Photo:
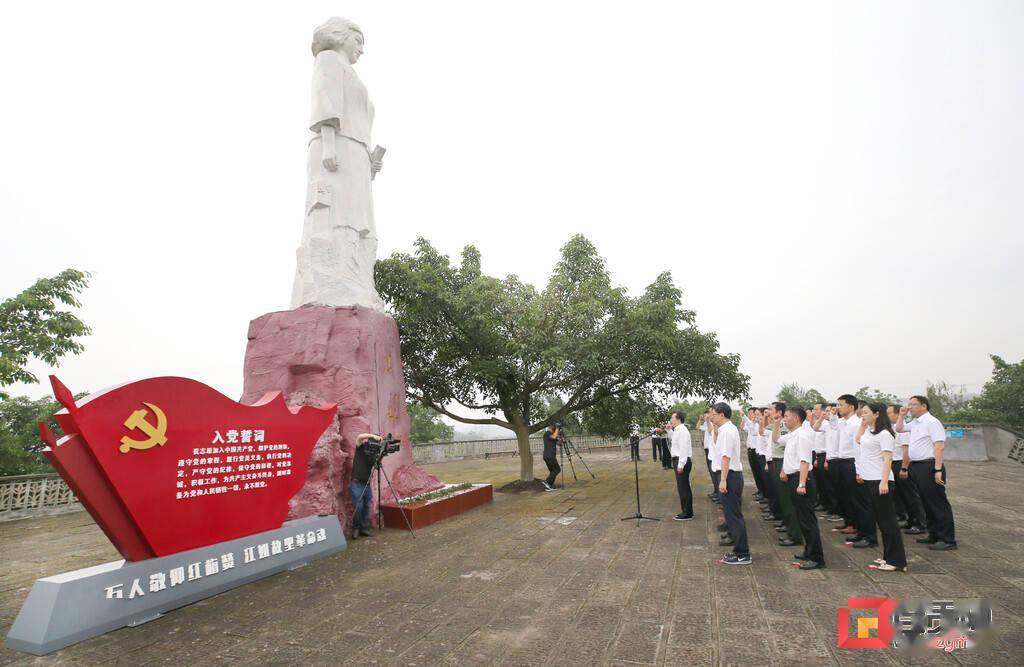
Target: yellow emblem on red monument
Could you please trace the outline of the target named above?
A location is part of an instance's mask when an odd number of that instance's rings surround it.
[[[145,440],[133,440],[127,436],[121,437],[120,453],[128,453],[131,449],[146,450],[158,445],[163,446],[167,441],[166,433],[167,427],[167,420],[163,411],[154,404],[143,402],[143,405],[150,409],[154,414],[156,421],[155,425],[146,420],[148,412],[144,409],[136,410],[126,419],[123,425],[130,430],[139,430],[149,438]]]

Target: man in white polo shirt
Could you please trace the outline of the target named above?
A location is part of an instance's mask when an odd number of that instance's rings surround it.
[[[741,509],[743,482],[741,453],[742,447],[738,429],[731,421],[731,407],[722,401],[714,405],[711,418],[716,428],[713,450],[717,455],[712,461],[712,469],[718,474],[719,480],[718,490],[729,536],[733,550],[718,562],[731,565],[749,565],[751,561],[745,524]]]
[[[692,444],[689,429],[685,423],[685,414],[681,411],[674,411],[671,416],[670,423],[671,429],[671,447],[670,451],[675,469],[676,483],[681,505],[681,512],[673,517],[676,521],[685,521],[694,519],[692,490],[690,483],[690,476],[692,469]]]
[[[784,419],[789,432],[783,436],[778,435],[782,429],[776,428],[773,432],[773,441],[784,444],[783,464],[780,477],[787,485],[794,511],[797,517],[805,548],[796,557],[799,561],[793,564],[803,570],[820,569],[825,567],[819,528],[813,510],[816,499],[816,485],[814,477],[810,473],[813,457],[814,429],[806,426],[807,413],[802,407],[794,406],[786,409]]]
[[[946,470],[944,462],[945,427],[929,412],[930,404],[925,396],[912,396],[906,408],[901,408],[899,420],[895,426],[897,432],[910,431],[910,441],[908,446],[910,463],[908,475],[917,488],[925,508],[928,537],[917,539],[918,543],[928,544],[931,551],[957,550],[953,512],[946,494]],[[908,423],[904,423],[907,411],[915,418]]]

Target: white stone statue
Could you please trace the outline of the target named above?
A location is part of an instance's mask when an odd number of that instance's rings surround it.
[[[374,110],[366,89],[353,68],[363,51],[364,37],[359,27],[346,19],[332,18],[315,30],[311,47],[315,58],[312,83],[311,138],[308,148],[308,182],[302,240],[297,252],[297,266],[291,303],[292,309],[310,304],[332,306],[362,306],[383,312],[385,307],[375,288],[373,274],[377,248],[377,237],[373,209],[371,181],[381,167],[382,148],[371,151],[371,132]]]

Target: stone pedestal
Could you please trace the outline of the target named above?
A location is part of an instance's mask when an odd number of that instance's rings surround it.
[[[415,465],[409,437],[410,421],[405,406],[406,397],[397,325],[391,317],[364,307],[306,307],[266,314],[250,322],[245,360],[242,403],[253,403],[267,391],[280,390],[290,405],[338,404],[337,416],[318,442],[310,458],[306,486],[291,500],[289,519],[321,514],[336,514],[344,525],[352,513],[348,489],[357,435],[364,432],[391,433],[402,441],[400,451],[385,458],[383,467],[398,494],[402,497],[440,488],[444,484]],[[392,492],[382,483],[384,498],[389,501]],[[372,514],[376,523],[376,496]]]

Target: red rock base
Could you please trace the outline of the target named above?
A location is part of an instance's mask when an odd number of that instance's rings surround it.
[[[474,486],[444,497],[419,503],[402,506],[400,511],[398,504],[385,500],[381,507],[384,527],[395,528],[408,530],[410,525],[415,530],[470,510],[493,501],[493,487],[488,484]],[[401,510],[405,511],[405,517],[409,522],[408,526],[403,518]]]
[[[280,390],[290,405],[339,404],[336,417],[316,445],[310,459],[305,487],[291,500],[288,520],[319,514],[336,514],[344,527],[352,510],[349,485],[357,435],[364,432],[394,435],[402,440],[400,451],[385,458],[383,466],[398,496],[404,497],[440,488],[444,484],[415,465],[409,438],[410,421],[405,408],[406,397],[397,325],[392,317],[361,307],[339,308],[308,306],[293,310],[269,313],[250,322],[244,368],[243,404],[255,402],[267,391]],[[370,513],[375,523],[377,497]],[[385,502],[391,491],[384,487]]]

